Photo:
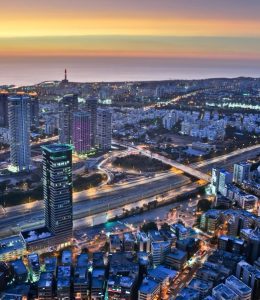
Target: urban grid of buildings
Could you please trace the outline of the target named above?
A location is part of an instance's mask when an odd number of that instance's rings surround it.
[[[235,112],[218,111],[213,101],[205,101],[205,110],[163,106],[161,101],[175,96],[177,92],[188,92],[187,101],[196,101],[189,95],[201,88],[199,94],[202,99],[208,95],[210,86],[215,86],[215,80],[187,83],[165,81],[162,85],[134,83],[93,85],[89,93],[84,94],[84,85],[70,84],[65,69],[65,79],[58,83],[45,83],[38,86],[38,94],[31,91],[1,91],[0,96],[0,132],[2,144],[10,146],[7,177],[28,174],[35,168],[31,153],[32,142],[40,127],[46,138],[56,138],[56,141],[41,145],[41,157],[44,224],[26,228],[18,234],[0,238],[0,300],[16,299],[63,300],[67,299],[86,300],[154,300],[158,299],[197,300],[260,300],[260,160],[245,160],[220,166],[214,166],[210,172],[211,183],[204,182],[200,191],[207,189],[210,193],[210,207],[200,210],[198,201],[190,216],[195,220],[192,226],[181,216],[187,214],[181,203],[170,211],[178,216],[174,221],[167,219],[163,222],[146,222],[136,225],[124,223],[124,229],[100,231],[87,241],[97,250],[92,252],[86,247],[82,247],[74,233],[73,216],[73,156],[88,159],[95,152],[108,157],[112,147],[112,133],[115,140],[134,146],[139,143],[160,154],[174,155],[174,151],[178,152],[177,160],[180,164],[186,156],[195,158],[202,164],[201,157],[216,153],[231,131],[250,137],[260,135],[260,115],[257,111]],[[260,85],[245,78],[245,82],[223,80],[219,86],[219,91],[214,90],[215,99],[226,89],[231,87],[230,99],[237,87],[247,89],[249,84],[253,85],[252,90],[260,89]],[[168,133],[191,139],[190,147],[168,148],[169,138]],[[135,105],[121,107],[123,100],[132,98]],[[105,236],[105,246],[100,250],[98,239]],[[136,107],[137,99],[148,105],[144,107]],[[54,95],[58,97],[56,102],[48,100]],[[227,106],[224,97],[221,108]],[[152,104],[148,99],[156,100],[156,105]],[[82,231],[82,240],[88,235]],[[118,105],[111,105],[110,100]],[[109,202],[102,205],[109,207]],[[45,101],[39,100],[41,95]]]

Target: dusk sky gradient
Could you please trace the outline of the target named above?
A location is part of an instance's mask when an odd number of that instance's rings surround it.
[[[5,1],[1,6],[2,10],[0,22],[0,55],[5,56],[73,56],[156,57],[192,57],[250,59],[260,59],[260,0],[220,0],[216,1],[202,0],[163,0],[159,1],[151,0],[132,1],[106,0],[89,1],[85,0],[50,0],[46,1],[24,0]]]
[[[260,0],[107,0],[47,0],[43,1],[29,0],[2,0],[1,7],[0,30],[0,83],[11,83],[28,84],[51,79],[60,79],[63,75],[65,66],[69,71],[70,80],[81,81],[88,81],[141,80],[176,78],[204,78],[210,76],[259,76],[260,70]]]

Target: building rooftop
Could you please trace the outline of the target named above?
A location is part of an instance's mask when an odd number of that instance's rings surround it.
[[[57,283],[57,287],[66,287],[70,286],[71,268],[71,266],[59,266],[58,268]]]
[[[82,253],[78,256],[77,261],[77,267],[88,267],[88,254],[84,253]]]
[[[176,224],[171,225],[171,227],[175,233],[176,229],[182,234],[186,234],[188,230],[183,224],[179,223],[174,223]]]
[[[148,265],[149,261],[149,254],[146,252],[138,252],[137,255],[138,259],[138,263],[141,265]]]
[[[28,255],[28,259],[30,266],[34,269],[39,269],[40,267],[39,258],[38,254],[34,253]]]
[[[65,250],[63,251],[62,252],[62,264],[71,264],[72,262],[72,252],[69,250]]]
[[[92,290],[95,289],[102,289],[104,285],[105,269],[93,269],[92,276]]]
[[[208,257],[208,261],[211,262],[221,264],[230,269],[231,269],[235,268],[238,262],[244,259],[245,258],[241,255],[225,251],[221,250],[216,250]]]
[[[222,235],[218,238],[220,239],[228,242],[229,241],[231,240],[237,244],[241,245],[242,246],[243,246],[245,242],[244,241],[244,240],[237,238],[233,236],[227,235]]]
[[[138,273],[139,268],[138,264],[133,261],[133,256],[127,252],[121,252],[117,253],[113,253],[113,254],[109,256],[110,266],[109,272],[111,276],[112,274],[116,275],[118,273],[122,273],[122,271],[125,275],[127,272],[128,274],[133,273]]]
[[[148,295],[149,294],[151,294],[158,288],[160,284],[158,282],[151,278],[144,278],[141,285],[139,289],[140,293]]]
[[[148,274],[150,278],[151,277],[156,280],[162,282],[167,278],[172,279],[176,277],[177,273],[175,270],[172,270],[161,265],[160,265],[153,269],[148,270]]]
[[[153,242],[160,242],[164,241],[164,240],[159,231],[155,230],[150,230],[148,233],[148,235],[152,241]]]
[[[163,247],[165,247],[165,248],[170,246],[170,242],[166,241],[162,241],[160,242],[153,242],[151,243],[153,251],[159,250]]]
[[[179,293],[179,296],[176,297],[176,300],[194,300],[192,299],[196,300],[199,299],[200,293],[197,291],[193,289],[188,287],[184,287]]]
[[[211,288],[212,288],[213,283],[209,281],[202,280],[197,278],[193,278],[189,284],[189,287],[194,289],[202,291],[203,289],[206,292],[207,291]]]
[[[13,236],[6,238],[0,240],[0,255],[3,255],[9,252],[13,252],[13,251],[26,249],[25,243],[24,242],[20,235],[16,236]]]
[[[170,257],[176,260],[181,260],[185,258],[187,254],[185,251],[180,250],[176,248],[174,248],[173,252],[172,252],[168,254],[167,253],[167,257]]]
[[[74,277],[74,284],[88,284],[88,268],[86,267],[77,267],[75,268]]]
[[[122,287],[130,289],[134,284],[136,278],[128,276],[114,275],[110,276],[109,276],[107,284],[108,284],[109,288],[118,288],[119,286]]]
[[[53,144],[52,144],[41,146],[42,149],[50,153],[56,153],[64,151],[68,151],[73,150],[73,146],[72,146],[68,144],[61,144],[55,143]]]
[[[49,230],[48,228],[44,226],[45,227],[36,228],[32,230],[32,229],[26,231],[22,231],[21,234],[23,238],[26,243],[32,242],[40,240],[44,240],[44,239],[52,237],[53,235]]]
[[[250,294],[252,291],[253,290],[244,283],[236,277],[233,274],[226,279],[225,284],[227,285],[234,290],[239,291],[239,292],[241,295],[246,294]]]
[[[237,264],[239,265],[245,269],[252,274],[254,274],[255,277],[259,280],[260,280],[260,269],[256,269],[258,268],[255,266],[250,265],[250,264],[245,261],[241,261]],[[259,259],[260,261],[260,258]]]
[[[27,299],[29,294],[30,289],[30,285],[26,284],[22,284],[12,287],[8,288],[1,296],[1,300],[20,300]]]
[[[42,272],[40,276],[40,278],[38,282],[38,288],[44,288],[51,287],[53,283],[53,274],[50,272]]]
[[[16,259],[18,260],[11,261],[10,263],[14,269],[15,273],[18,274],[18,275],[27,273],[27,271],[26,267],[21,259]]]
[[[93,268],[103,268],[104,266],[104,253],[102,252],[94,252],[93,255]]]
[[[137,233],[137,239],[140,241],[145,242],[149,241],[149,238],[145,232],[141,231]]]
[[[218,299],[229,300],[234,300],[238,299],[238,297],[236,293],[234,292],[224,284],[222,283],[213,288],[212,296],[218,296]]]
[[[55,257],[46,257],[44,260],[45,268],[46,272],[54,272],[56,271],[57,263],[57,258]]]
[[[219,210],[213,209],[212,209],[208,210],[208,211],[204,213],[206,217],[208,217],[214,219],[215,219],[219,218],[221,211]]]
[[[135,236],[130,232],[125,232],[124,235],[124,240],[127,242],[135,242]]]

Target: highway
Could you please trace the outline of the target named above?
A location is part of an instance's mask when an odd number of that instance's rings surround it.
[[[170,172],[158,174],[153,178],[143,178],[132,183],[127,183],[118,185],[108,186],[107,185],[100,188],[96,188],[73,194],[73,199],[74,205],[73,210],[74,220],[95,214],[105,212],[113,209],[122,207],[127,204],[134,203],[145,198],[152,197],[170,190],[178,189],[189,184],[190,180],[186,177],[182,175],[177,175]],[[29,203],[24,205],[6,208],[5,210],[0,209],[0,236],[4,236],[8,234],[18,232],[21,227],[26,224],[32,227],[43,223],[43,201],[36,201],[38,202]],[[226,164],[226,160],[230,161],[238,157],[240,161],[251,155],[256,155],[259,151],[260,145],[256,145],[245,149],[240,149],[228,154],[193,165],[191,166],[199,168],[210,167],[217,163],[221,163],[222,166]]]
[[[229,164],[233,164],[242,160],[243,161],[253,158],[260,154],[260,144],[259,144],[245,148],[239,149],[224,155],[219,156],[211,159],[205,160],[201,162],[192,164],[190,164],[190,167],[204,170],[209,166],[211,167],[215,165],[220,165],[221,163],[221,166]]]
[[[108,188],[108,192],[104,191],[92,193],[91,191],[85,191],[78,193],[74,193],[73,216],[74,220],[95,214],[105,212],[117,208],[122,207],[128,204],[136,202],[145,198],[151,197],[188,184],[190,181],[187,177],[173,174],[165,174],[165,175],[155,179],[145,180],[144,183],[137,183],[128,186],[126,185],[114,188]],[[19,232],[20,228],[31,228],[38,225],[43,224],[43,201],[39,202],[36,204],[29,204],[22,207],[18,207],[6,208],[5,213],[1,210],[0,225],[0,236],[4,236],[7,234]]]

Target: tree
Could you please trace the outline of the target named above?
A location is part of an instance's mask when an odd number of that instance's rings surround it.
[[[203,199],[199,200],[197,207],[198,212],[199,211],[203,211],[204,212],[210,209],[211,207],[211,201],[210,201],[206,199]]]
[[[146,233],[151,230],[158,230],[157,224],[154,222],[148,222],[150,223],[146,223],[141,226],[141,231],[144,231]]]
[[[170,230],[170,225],[168,223],[164,223],[163,225],[162,223],[161,229],[166,230]]]

